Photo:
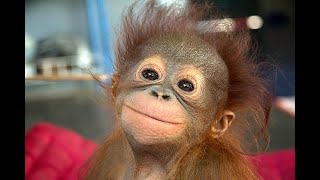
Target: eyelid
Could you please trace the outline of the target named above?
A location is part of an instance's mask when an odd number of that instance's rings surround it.
[[[162,72],[160,68],[155,65],[150,64],[146,64],[148,65],[144,65],[141,69],[140,72],[145,71],[143,70],[150,69],[156,71],[158,73],[159,79],[161,78],[163,73]]]
[[[141,72],[146,69],[158,70],[159,68],[154,65],[150,64],[145,64],[147,65],[143,65],[140,69],[140,73]]]

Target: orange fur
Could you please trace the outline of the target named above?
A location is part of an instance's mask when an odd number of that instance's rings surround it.
[[[215,32],[214,26],[210,26],[201,25],[203,29],[199,29],[199,21],[203,21],[208,12],[212,12],[212,6],[189,5],[187,10],[178,13],[173,7],[157,7],[154,1],[150,1],[137,16],[133,11],[135,6],[131,6],[124,17],[120,32],[120,37],[117,39],[116,50],[115,73],[112,79],[112,89],[111,93],[114,101],[117,97],[119,89],[118,84],[119,78],[130,60],[135,56],[137,47],[152,37],[170,33],[192,34],[202,39],[215,48],[227,65],[229,73],[229,80],[228,97],[226,103],[220,104],[218,114],[224,109],[229,109],[237,114],[236,118],[227,133],[219,138],[213,138],[209,131],[201,142],[188,148],[188,151],[182,152],[176,157],[172,166],[168,174],[168,179],[210,179],[229,180],[240,179],[249,180],[258,179],[258,176],[246,156],[247,151],[243,145],[249,130],[246,125],[253,125],[258,128],[257,136],[253,136],[255,141],[259,134],[267,136],[267,128],[271,106],[271,98],[264,81],[259,75],[258,66],[254,61],[254,55],[250,54],[251,42],[249,32],[245,31]],[[128,143],[120,127],[116,126],[114,133],[110,135],[94,155],[88,164],[85,174],[87,179],[116,179],[122,177],[128,166],[133,163],[133,156]],[[217,15],[212,15],[211,19],[220,19],[224,17]],[[245,117],[249,114],[251,118]]]

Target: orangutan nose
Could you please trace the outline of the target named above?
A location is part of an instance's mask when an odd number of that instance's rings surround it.
[[[150,90],[150,94],[153,96],[158,98],[159,99],[167,100],[167,101],[171,99],[173,95],[170,90],[168,90],[158,87],[152,87]]]

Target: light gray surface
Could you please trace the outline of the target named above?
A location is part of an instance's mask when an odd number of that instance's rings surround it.
[[[90,81],[86,81],[84,82],[80,81],[78,82],[64,82],[50,83],[50,85],[41,85],[26,87],[25,92],[26,92],[25,99],[25,130],[27,131],[33,124],[41,121],[45,121],[64,127],[68,128],[77,132],[84,137],[95,140],[101,140],[106,133],[110,132],[112,125],[112,110],[103,104],[106,97],[98,93],[103,89],[100,89],[96,82]]]

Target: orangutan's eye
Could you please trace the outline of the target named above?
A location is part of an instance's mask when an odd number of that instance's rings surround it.
[[[193,85],[190,81],[184,79],[178,82],[178,87],[184,91],[190,92],[194,90],[194,86]]]
[[[146,79],[151,80],[153,81],[158,79],[159,77],[157,72],[151,69],[147,69],[142,71],[142,76]]]

